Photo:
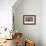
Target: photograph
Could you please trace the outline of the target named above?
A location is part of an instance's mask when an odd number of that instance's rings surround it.
[[[36,23],[36,15],[24,15],[23,18],[23,24],[28,25],[35,25]]]

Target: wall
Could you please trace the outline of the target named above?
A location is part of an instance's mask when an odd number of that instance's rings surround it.
[[[46,46],[46,0],[42,0],[41,3],[41,37],[42,39],[41,38],[42,44],[42,46]]]
[[[12,8],[13,4],[17,1],[15,0],[0,0],[0,27],[6,27],[10,29],[12,29]]]
[[[40,15],[41,11],[41,1],[39,0],[22,0],[22,3],[21,1],[21,0],[17,2],[19,2],[19,3],[15,3],[15,5],[13,7],[14,18],[15,22],[14,21],[15,26],[15,30],[18,30],[18,32],[22,32],[23,34],[24,39],[25,38],[34,40],[36,44],[36,46],[41,46],[41,36],[40,23],[40,17],[41,13]],[[36,25],[24,25],[23,22],[23,15],[36,15]],[[20,3],[20,2],[21,2],[21,3]]]

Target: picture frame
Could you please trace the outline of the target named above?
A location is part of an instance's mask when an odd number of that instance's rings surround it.
[[[36,23],[36,15],[24,15],[23,18],[23,24],[26,25],[35,25]]]

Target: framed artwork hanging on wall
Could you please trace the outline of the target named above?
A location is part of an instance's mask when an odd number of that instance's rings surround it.
[[[23,24],[26,25],[35,25],[36,23],[36,15],[24,15],[23,18]]]

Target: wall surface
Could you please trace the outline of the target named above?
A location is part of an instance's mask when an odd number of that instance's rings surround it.
[[[6,28],[12,29],[12,7],[16,1],[17,0],[0,0],[0,27],[8,27]]]
[[[7,32],[4,31],[4,29],[3,29],[5,27],[5,28],[8,28],[10,30],[12,29],[12,15],[14,15],[12,14],[12,7],[16,1],[16,0],[0,0],[0,32],[1,34],[0,34],[0,38],[5,38],[5,36],[10,35],[10,32],[7,30]],[[2,30],[1,27],[3,27]],[[1,33],[2,32],[2,33]]]
[[[19,2],[20,3],[16,3],[13,7],[14,18],[15,22],[14,20],[15,28],[15,30],[18,30],[18,32],[22,32],[23,33],[23,37],[29,39],[31,39],[35,41],[36,46],[41,46],[41,36],[40,23],[40,17],[41,13],[40,15],[41,11],[41,1],[39,0],[22,0],[22,3],[21,0],[17,2]],[[23,15],[36,15],[36,25],[24,25],[23,22]],[[16,5],[17,5],[17,6],[16,7]]]
[[[46,46],[46,0],[42,0],[41,3],[41,37],[42,39],[41,38],[42,42],[42,46]]]

